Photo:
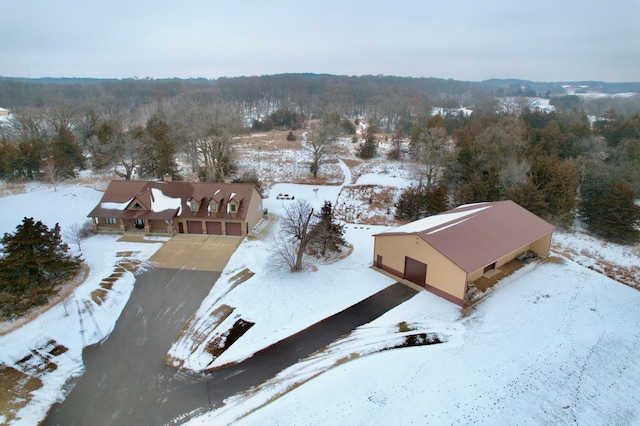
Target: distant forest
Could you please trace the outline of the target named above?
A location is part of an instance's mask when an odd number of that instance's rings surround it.
[[[396,110],[398,114],[410,107],[428,108],[434,106],[446,108],[471,107],[477,112],[485,109],[494,110],[496,97],[511,96],[529,96],[554,97],[566,95],[563,85],[591,90],[607,94],[640,92],[640,83],[572,82],[560,82],[552,83],[495,79],[478,82],[468,82],[449,79],[382,76],[341,76],[318,74],[281,74],[266,76],[207,79],[116,79],[64,78],[44,78],[36,79],[0,77],[0,106],[12,110],[57,106],[80,110],[91,108],[123,113],[142,105],[161,100],[226,101],[242,107],[248,112],[264,116],[278,109],[295,111],[310,118],[320,116],[330,110],[354,117],[380,113],[375,110]],[[598,105],[598,109],[624,108],[614,102],[609,105]]]
[[[413,161],[423,169],[418,184],[404,193],[395,208],[398,219],[411,220],[441,211],[451,205],[508,198],[560,226],[571,227],[576,219],[597,235],[628,243],[640,239],[640,208],[637,202],[640,184],[640,83],[569,82],[541,83],[517,80],[491,80],[480,82],[385,76],[343,76],[308,74],[283,74],[268,76],[207,79],[127,79],[121,80],[0,78],[0,107],[11,110],[11,119],[0,124],[0,178],[12,180],[57,180],[75,176],[79,169],[110,170],[127,180],[134,176],[156,178],[168,175],[181,179],[177,158],[187,159],[199,179],[209,181],[252,180],[259,184],[259,176],[238,176],[233,145],[235,136],[270,129],[308,131],[311,161],[310,173],[317,176],[331,144],[339,137],[353,137],[358,120],[366,120],[368,128],[359,156],[364,160],[378,156],[376,146],[382,136],[394,145],[388,161]],[[554,110],[539,109],[536,98],[546,98]],[[611,96],[578,96],[594,92]]]

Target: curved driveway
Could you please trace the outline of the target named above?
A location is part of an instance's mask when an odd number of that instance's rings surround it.
[[[360,325],[370,322],[391,308],[413,296],[415,291],[401,284],[396,284],[329,318],[256,354],[238,365],[216,371],[205,377],[187,377],[166,365],[164,357],[173,341],[210,290],[220,273],[185,269],[152,268],[138,277],[133,292],[113,332],[104,343],[87,348],[83,354],[86,370],[63,403],[55,405],[45,421],[45,425],[159,425],[169,423],[178,424],[174,419],[200,413],[218,405],[226,398],[260,383]]]

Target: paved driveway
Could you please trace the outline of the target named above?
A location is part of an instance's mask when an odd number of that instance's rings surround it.
[[[177,234],[150,258],[150,262],[157,267],[168,269],[180,269],[215,272],[221,272],[231,256],[235,251],[242,241],[244,237],[230,236],[181,234]]]

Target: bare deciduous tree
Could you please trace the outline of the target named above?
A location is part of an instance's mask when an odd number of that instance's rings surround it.
[[[310,232],[312,224],[314,209],[306,200],[298,200],[286,207],[281,226],[281,230],[284,236],[284,241],[275,240],[275,250],[290,268],[293,273],[302,270],[302,263],[305,251],[310,240]]]
[[[312,131],[311,135],[305,134],[303,136],[310,145],[312,153],[312,162],[310,168],[311,173],[316,178],[321,165],[327,156],[330,155],[335,144],[342,131],[339,126],[332,122],[328,123],[324,122],[315,127]]]
[[[92,226],[90,221],[87,221],[83,224],[75,223],[68,228],[64,233],[64,238],[69,242],[78,245],[78,250],[82,252],[81,243],[92,234]]]
[[[42,167],[42,171],[44,176],[53,186],[55,191],[57,191],[58,171],[55,159],[51,155],[44,160]]]
[[[194,169],[199,170],[200,178],[209,181],[225,181],[235,169],[233,161],[233,138],[241,133],[243,128],[242,116],[236,112],[234,108],[227,104],[209,104],[190,103],[178,106],[170,115],[170,120],[174,125],[177,138],[184,142],[184,148],[191,156]]]
[[[424,169],[423,173],[426,187],[430,188],[434,185],[440,182],[445,167],[448,161],[453,156],[453,145],[444,128],[440,127],[429,128],[421,127],[414,131],[412,135],[410,148],[412,157],[423,165]]]

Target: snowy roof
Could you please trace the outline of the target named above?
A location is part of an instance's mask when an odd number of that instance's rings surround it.
[[[466,205],[377,234],[374,236],[415,235],[421,238],[466,272],[470,273],[491,264],[500,258],[531,243],[552,232],[555,227],[512,201],[500,201]]]
[[[114,217],[126,219],[169,219],[182,216],[182,212],[189,211],[189,217],[209,217],[208,205],[215,194],[216,202],[223,198],[229,199],[233,194],[237,203],[243,200],[250,200],[254,193],[261,195],[252,184],[201,183],[187,182],[159,182],[137,181],[112,181],[109,185],[99,204],[89,213],[88,217]],[[204,201],[197,212],[192,212],[187,204],[190,199]],[[246,211],[241,210],[238,214],[240,219],[245,217]],[[132,208],[134,201],[140,205],[139,209]]]

